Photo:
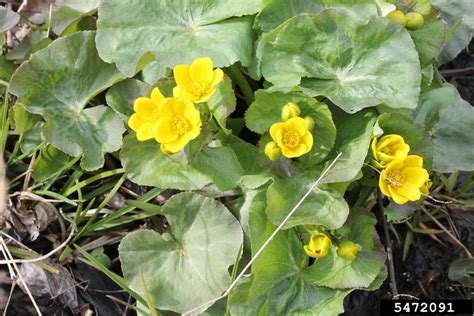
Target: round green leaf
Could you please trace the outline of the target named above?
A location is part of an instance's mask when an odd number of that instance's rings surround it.
[[[210,177],[190,165],[185,155],[182,153],[170,156],[165,155],[161,152],[159,144],[154,139],[143,142],[137,140],[135,134],[130,134],[124,138],[124,143],[120,154],[120,158],[123,165],[130,180],[140,185],[147,185],[159,187],[165,189],[169,188],[185,190],[192,190],[201,189],[212,181]]]
[[[318,13],[329,8],[341,8],[351,10],[361,19],[367,19],[371,16],[378,14],[378,9],[374,0],[294,0],[290,1],[286,0],[269,0],[262,10],[257,16],[256,23],[262,31],[266,32],[270,31],[288,19],[301,13]]]
[[[139,274],[143,273],[147,288],[155,303],[158,308],[182,313],[209,301],[222,293],[230,283],[228,267],[234,263],[243,240],[242,230],[238,222],[220,202],[192,193],[182,193],[171,198],[165,205],[162,210],[170,225],[172,233],[162,235],[150,230],[140,230],[127,235],[122,241],[119,247],[120,258],[125,279],[133,290],[143,292]]]
[[[330,9],[317,14],[301,14],[286,21],[276,29],[263,36],[257,50],[257,56],[260,60],[260,69],[263,77],[275,85],[272,89],[287,90],[299,84],[304,93],[314,96],[322,95],[326,97],[344,110],[351,113],[383,103],[392,108],[414,108],[420,92],[421,71],[419,59],[410,35],[402,26],[392,23],[384,18],[372,17],[367,24],[360,22],[350,11]]]
[[[276,92],[272,93],[262,90],[258,90],[255,94],[255,100],[250,106],[245,115],[246,124],[249,129],[255,132],[262,134],[268,131],[273,123],[281,122],[281,109],[289,102],[294,102],[301,108],[301,117],[309,116],[313,118],[315,122],[315,126],[312,132],[314,140],[313,149],[298,160],[306,167],[313,165],[323,160],[333,147],[336,135],[336,130],[331,113],[326,104],[318,102],[313,98],[297,92],[287,93]]]
[[[217,67],[227,66],[239,61],[245,66],[250,64],[253,44],[252,17],[240,17],[256,13],[260,7],[259,1],[247,0],[238,0],[234,1],[216,0],[199,1],[191,0],[180,1],[170,0],[102,0],[99,9],[97,46],[100,55],[106,62],[115,62],[120,70],[127,76],[131,76],[142,67],[144,62],[151,61],[150,56],[155,57],[166,66],[170,67],[184,63],[190,64],[197,57],[209,56]]]
[[[42,115],[46,122],[43,131],[46,141],[62,151],[72,156],[83,155],[81,166],[86,170],[93,170],[101,167],[104,162],[103,153],[119,150],[122,142],[122,134],[125,130],[122,121],[111,109],[103,106],[85,108],[91,99],[102,91],[123,78],[114,65],[106,64],[99,58],[95,46],[95,32],[80,32],[55,41],[45,49],[33,54],[29,60],[21,65],[12,78],[9,88],[11,93],[19,97],[19,101],[29,112]]]
[[[338,228],[342,226],[346,220],[349,213],[349,208],[342,195],[332,189],[327,189],[315,188],[300,206],[291,218],[286,222],[283,229],[305,224],[312,225],[322,225],[332,229]],[[295,205],[296,205],[316,179],[310,179],[302,177],[293,177],[284,179],[275,178],[273,184],[268,188],[267,195],[267,204],[266,213],[270,221],[275,225],[279,225]]]
[[[58,35],[62,34],[69,26],[75,22],[77,22],[83,17],[88,15],[92,15],[96,10],[99,4],[99,0],[63,0],[61,4],[57,10],[53,12],[51,21],[52,27],[53,32]]]

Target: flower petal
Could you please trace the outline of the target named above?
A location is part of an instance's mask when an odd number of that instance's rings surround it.
[[[313,144],[313,136],[311,132],[307,132],[302,138],[303,144],[305,144],[307,148],[305,153],[311,151]]]
[[[399,194],[396,189],[391,186],[388,186],[388,189],[390,193],[390,197],[392,198],[394,202],[400,205],[404,204],[409,201],[408,200],[407,198]]]
[[[160,105],[159,110],[159,117],[162,118],[170,119],[174,117],[175,115],[174,109],[174,105],[176,101],[176,99],[172,98],[168,98]]]
[[[180,151],[186,146],[189,141],[186,137],[180,137],[175,140],[175,141],[168,143],[164,143],[162,144],[163,148],[165,148],[166,151],[172,153],[176,153]]]
[[[135,114],[132,114],[128,121],[128,124],[131,129],[136,132],[140,129],[140,128],[146,121],[141,118],[138,114],[134,113]]]
[[[192,102],[188,99],[183,98],[179,98],[174,102],[173,107],[174,112],[178,115],[184,115],[185,112],[189,110],[193,110],[194,108],[194,106]]]
[[[210,85],[212,87],[213,87],[218,84],[223,80],[224,74],[224,73],[220,68],[216,68],[213,73],[213,79]]]
[[[174,66],[173,72],[175,80],[178,86],[184,87],[188,90],[190,90],[192,84],[192,80],[190,74],[190,66],[188,65],[179,65],[175,67]]]
[[[410,183],[416,187],[419,188],[429,179],[429,175],[427,171],[423,168],[413,167],[403,168],[403,173],[405,177],[405,181]]]
[[[151,95],[151,99],[158,104],[159,104],[165,100],[165,98],[161,92],[158,87],[156,87],[152,90]]]
[[[280,142],[281,142],[283,130],[285,125],[285,123],[274,123],[270,128],[269,132],[272,139],[280,145],[279,141]]]
[[[380,175],[379,180],[379,187],[382,193],[386,196],[390,197],[391,195],[390,191],[389,191],[385,172],[387,171],[383,170]]]
[[[397,192],[404,197],[411,201],[416,201],[420,199],[421,197],[420,189],[413,185],[408,183],[404,183],[404,185],[398,188],[397,187]]]
[[[152,99],[143,97],[142,97],[135,99],[134,106],[134,111],[141,117],[145,120],[149,120],[151,117],[153,112],[156,108],[156,104],[155,103]]]
[[[138,129],[137,134],[137,138],[139,141],[143,141],[154,138],[153,137],[153,133],[152,130],[153,122],[149,121],[147,122],[146,122]]]
[[[178,136],[174,131],[172,127],[171,120],[172,119],[162,119],[153,125],[153,134],[155,139],[160,143],[167,143],[175,141],[178,137]]]
[[[213,81],[214,75],[213,68],[213,64],[212,60],[208,57],[204,57],[202,58],[198,58],[194,60],[190,67],[189,71],[191,79],[196,81],[200,81],[204,83],[209,84]]]
[[[308,131],[307,127],[306,122],[303,118],[299,117],[293,117],[284,123],[286,129],[293,129],[297,131],[300,136],[304,136]]]
[[[286,147],[283,146],[282,149],[282,155],[288,158],[294,158],[299,157],[303,155],[308,152],[307,151],[308,147],[304,144],[301,144],[301,145],[294,149],[290,149]]]
[[[189,139],[187,140],[192,140],[199,136],[200,132],[200,126],[196,125],[193,125],[193,126],[189,132],[184,135],[182,135]]]
[[[372,140],[371,144],[371,148],[373,156],[375,160],[378,160],[377,153],[378,153],[377,150],[377,137],[374,137]]]
[[[180,98],[189,99],[193,101],[197,98],[196,96],[187,90],[182,87],[178,86],[177,86],[173,88],[173,96],[176,98]]]
[[[423,159],[421,156],[415,155],[408,155],[403,162],[404,167],[417,167],[421,168],[423,165]]]

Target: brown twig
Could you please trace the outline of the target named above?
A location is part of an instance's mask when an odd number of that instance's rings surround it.
[[[457,69],[441,70],[440,72],[443,76],[448,77],[450,77],[458,75],[474,73],[474,67],[466,67],[468,68]]]
[[[422,204],[420,207],[423,212],[434,222],[456,243],[461,247],[463,248],[469,258],[472,258],[472,254],[470,252],[452,233],[434,217]]]
[[[395,273],[392,246],[392,242],[389,234],[388,225],[384,211],[383,202],[381,193],[379,189],[377,189],[377,201],[379,208],[380,215],[380,219],[382,223],[386,243],[386,247],[388,266],[389,270],[390,282],[390,286],[392,294],[392,298],[396,298],[398,296],[398,292]]]

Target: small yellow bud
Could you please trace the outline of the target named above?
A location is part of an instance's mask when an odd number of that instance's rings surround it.
[[[327,235],[321,233],[317,233],[319,234],[312,235],[308,244],[304,246],[304,250],[307,255],[314,258],[324,257],[328,254],[331,247],[332,243],[330,239]]]
[[[299,116],[301,112],[300,109],[296,103],[290,102],[283,107],[281,113],[281,117],[282,121],[286,121],[294,117],[298,117]]]
[[[358,253],[360,250],[360,245],[356,244],[351,241],[342,241],[338,246],[337,254],[342,258],[349,261],[353,261],[356,257]]]
[[[416,30],[420,29],[424,24],[424,20],[423,16],[420,13],[416,12],[409,12],[411,13],[407,13],[405,17],[406,19],[406,28],[413,31]]]
[[[279,159],[281,155],[281,151],[277,144],[275,142],[271,141],[266,144],[265,147],[264,151],[266,156],[271,160],[273,161]]]
[[[307,129],[310,130],[312,130],[314,128],[315,124],[314,119],[312,117],[308,116],[304,117],[304,119],[307,125]]]
[[[389,20],[399,23],[403,26],[405,26],[407,22],[407,20],[405,14],[401,11],[400,10],[396,10],[391,12],[386,16]]]

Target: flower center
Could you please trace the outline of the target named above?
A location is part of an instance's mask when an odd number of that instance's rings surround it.
[[[173,129],[176,134],[181,135],[185,134],[186,133],[191,129],[191,125],[188,120],[181,116],[177,116],[173,118],[171,124]]]
[[[200,97],[206,94],[207,90],[208,90],[208,86],[205,82],[201,81],[197,80],[199,81],[193,81],[191,85],[191,88],[194,93],[195,94]]]
[[[284,130],[282,137],[282,142],[286,147],[290,149],[294,149],[298,148],[301,144],[301,137],[297,131],[295,130]]]
[[[388,181],[393,187],[397,188],[402,186],[405,179],[405,177],[403,173],[399,170],[393,170],[389,172],[388,171],[387,177],[386,177]]]
[[[391,149],[393,148],[389,147],[385,147],[381,150],[382,152],[383,153],[387,155],[392,155],[392,151]]]

